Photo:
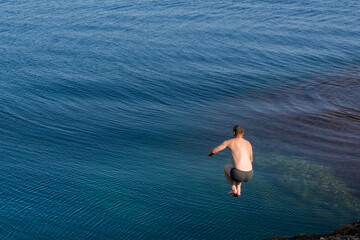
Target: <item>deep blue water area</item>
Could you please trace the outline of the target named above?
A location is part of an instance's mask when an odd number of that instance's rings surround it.
[[[59,1],[0,1],[0,239],[261,239],[272,236],[332,231],[340,224],[360,219],[360,4],[357,0],[275,1],[176,1]],[[243,185],[242,196],[237,199],[226,194],[230,189],[223,175],[223,165],[230,163],[230,155],[225,150],[212,158],[207,157],[208,150],[232,136],[232,127],[237,124],[245,126],[245,138],[252,142],[254,151],[254,179]]]

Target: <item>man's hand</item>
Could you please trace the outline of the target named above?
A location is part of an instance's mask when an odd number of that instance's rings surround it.
[[[214,154],[212,149],[208,154],[209,157],[212,157]]]

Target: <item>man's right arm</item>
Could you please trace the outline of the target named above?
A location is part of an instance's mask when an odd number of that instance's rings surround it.
[[[223,143],[218,146],[214,148],[209,152],[208,156],[210,156],[210,157],[219,152],[225,149],[228,145],[228,141],[224,141]]]

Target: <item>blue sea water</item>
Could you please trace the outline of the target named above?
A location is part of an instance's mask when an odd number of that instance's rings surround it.
[[[83,1],[22,0],[0,1],[0,239],[263,239],[270,236],[333,231],[339,224],[360,220],[360,2],[355,0],[277,1],[246,0],[242,1],[144,1]],[[232,135],[232,127],[238,123],[245,127],[245,138],[252,142],[254,150],[254,179],[243,185],[241,198],[227,196],[229,188],[223,174],[223,165],[230,163],[229,153],[224,151],[209,159],[208,151]]]

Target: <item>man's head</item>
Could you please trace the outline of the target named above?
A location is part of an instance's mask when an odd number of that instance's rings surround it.
[[[238,125],[236,125],[235,127],[234,125],[233,132],[234,137],[241,136],[244,134],[244,128],[242,126]]]

